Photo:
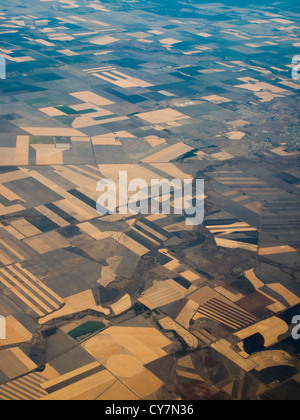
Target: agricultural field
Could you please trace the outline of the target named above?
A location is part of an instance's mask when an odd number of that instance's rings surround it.
[[[24,0],[20,3],[0,1],[0,55],[6,63],[6,79],[0,77],[0,317],[6,336],[0,329],[0,400],[163,400],[280,400],[300,398],[300,340],[293,339],[294,317],[300,315],[300,177],[299,80],[294,77],[292,58],[300,54],[300,6],[293,0],[287,2],[223,0],[217,3],[189,0],[99,0]],[[189,224],[184,214],[179,214],[175,192],[160,191],[150,211],[125,213],[128,202],[139,192],[139,204],[150,203],[150,186],[162,179],[164,186],[175,179],[182,184],[204,179],[204,221],[198,225]],[[117,188],[107,191],[107,202],[113,201],[113,212],[100,211],[99,190],[107,180]],[[144,182],[143,187],[125,191],[138,179]],[[192,204],[198,198],[194,190],[184,201]],[[169,202],[170,212],[152,211]],[[125,172],[127,186],[120,181]]]

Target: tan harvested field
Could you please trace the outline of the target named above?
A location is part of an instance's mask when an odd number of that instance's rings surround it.
[[[76,166],[77,165],[70,165],[67,167],[71,170],[75,170],[77,173],[79,172],[84,175],[89,179],[91,183],[93,179],[94,180],[98,181],[100,176],[100,172],[98,175],[94,174],[92,174],[86,169],[85,168]],[[85,186],[90,187],[92,186],[88,184]],[[89,167],[92,169],[96,169],[91,166]],[[86,167],[87,169],[88,165],[86,165]]]
[[[22,252],[20,248],[17,246],[13,247],[11,246],[5,241],[1,239],[0,241],[0,245],[2,245],[5,249],[6,247],[6,252],[5,251],[1,253],[1,254],[5,256],[7,251],[8,252],[10,252],[12,254],[18,259],[22,261],[27,258],[27,254]],[[16,260],[9,260],[6,256],[7,261],[13,262]],[[18,236],[18,232],[16,231],[15,230],[16,234],[13,236]],[[24,238],[22,234],[21,240],[22,239]],[[8,227],[12,229],[14,228],[10,227]],[[21,239],[19,238],[18,238],[16,239]]]
[[[215,234],[215,233],[226,234],[232,233],[241,230],[244,232],[247,231],[255,231],[256,229],[246,223],[242,222],[236,222],[234,223],[222,225],[213,225],[208,227],[211,232]]]
[[[159,332],[159,331],[152,327],[147,328],[141,327],[111,327],[96,336],[86,341],[82,346],[94,357],[101,362],[105,359],[109,360],[111,357],[124,352],[121,348],[126,349],[126,354],[130,354],[138,359],[144,365],[166,355],[166,352],[162,349],[172,343]]]
[[[154,281],[154,286],[144,292],[139,300],[139,301],[152,310],[159,307],[164,306],[171,303],[181,299],[185,297],[187,291],[176,283],[172,281],[168,281],[160,282]]]
[[[257,201],[255,201],[253,202],[248,204],[244,204],[244,207],[260,215],[263,208],[263,204]]]
[[[100,334],[87,341],[84,345],[85,350],[87,351],[94,357],[98,360],[109,358],[120,353],[121,349],[121,345],[117,342],[113,336],[104,334]]]
[[[255,369],[258,371],[261,371],[265,369],[271,368],[275,366],[294,366],[293,360],[291,356],[287,352],[280,350],[271,350],[267,351],[261,352],[251,355],[249,359],[257,365]]]
[[[186,115],[174,110],[170,108],[165,109],[157,111],[152,111],[144,113],[139,114],[137,115],[139,118],[152,124],[158,124],[167,123],[189,118],[191,118]]]
[[[130,355],[125,355],[120,354],[116,355],[110,357],[106,365],[107,369],[114,375],[123,378],[129,378],[137,375],[143,372],[144,368],[143,364],[135,357]]]
[[[244,249],[248,251],[256,252],[259,246],[231,240],[220,238],[215,238],[216,244],[219,246],[232,249],[236,249],[239,248]]]
[[[40,254],[44,254],[55,250],[62,249],[69,246],[69,242],[58,233],[55,230],[50,232],[46,233],[30,238],[24,240],[30,247]]]
[[[124,121],[129,119],[129,118],[125,116],[121,117],[113,117],[112,115],[112,118],[107,118],[103,121],[99,120],[95,120],[91,118],[87,117],[79,117],[74,121],[73,126],[76,128],[83,128],[95,126],[114,122]]]
[[[287,301],[290,306],[294,306],[300,303],[300,298],[293,293],[291,292],[284,286],[279,283],[276,283],[272,284],[267,285],[273,290],[280,295]]]
[[[100,179],[93,175],[86,173],[83,168],[79,171],[73,166],[66,166],[66,165],[62,167],[60,166],[52,166],[55,170],[59,171],[60,176],[61,176],[66,179],[66,180],[71,181],[77,185],[82,188],[91,187],[95,190],[95,181],[96,179]],[[67,198],[71,196],[66,192],[63,192],[61,188],[60,190],[60,194]],[[54,187],[56,186],[52,184],[48,185],[49,189],[51,185]],[[100,173],[99,176],[100,178]]]
[[[256,364],[250,360],[249,359],[245,359],[233,350],[232,351],[231,345],[229,342],[224,339],[222,339],[217,342],[212,344],[211,347],[213,348],[224,356],[226,357],[241,368],[247,372],[249,372],[254,369],[256,368]]]
[[[136,228],[137,227],[132,226],[131,231],[134,232],[138,233],[141,236],[145,238],[149,241],[152,242],[155,246],[159,246],[160,245],[160,241],[157,240],[148,235],[141,230]]]
[[[0,67],[7,62],[6,80],[0,81],[0,319],[6,326],[6,340],[0,340],[0,400],[100,400],[109,408],[123,407],[117,401],[129,401],[124,411],[130,410],[133,400],[187,401],[300,399],[300,367],[297,341],[291,339],[295,314],[300,303],[300,211],[300,175],[297,118],[300,81],[295,80],[295,59],[287,53],[299,49],[300,16],[283,2],[274,2],[269,9],[258,3],[250,7],[177,0],[173,2],[133,0],[126,1],[24,0],[21,8],[9,1],[0,12],[0,33],[4,41],[0,47]],[[196,207],[201,197],[205,215],[198,224],[186,205]],[[190,180],[195,188],[197,181],[205,183],[205,193],[196,198],[196,187],[190,194]]]
[[[42,372],[33,373],[26,375],[7,384],[0,386],[0,399],[3,400],[19,401],[26,400],[37,400],[48,394],[43,390],[41,386],[44,382],[53,377],[58,376],[54,369],[47,365],[45,370]]]
[[[17,63],[23,63],[33,61],[35,61],[35,59],[29,56],[13,57],[10,56],[5,54],[2,54],[3,57],[9,59],[7,60],[13,61]]]
[[[21,240],[25,238],[24,235],[23,235],[11,226],[3,226],[4,228],[7,232],[18,240]]]
[[[210,334],[204,329],[203,328],[198,331],[193,331],[193,334],[198,338],[204,343],[206,344],[210,344],[215,341],[216,341],[215,337]]]
[[[198,346],[198,340],[190,333],[185,329],[181,327],[178,323],[174,321],[170,318],[166,317],[158,321],[160,325],[163,329],[164,329],[168,331],[175,331],[184,341],[190,350],[195,350]]]
[[[103,267],[101,271],[101,276],[98,282],[101,286],[106,287],[115,280],[117,276],[115,272],[119,264],[123,261],[123,257],[115,256],[109,258],[107,258],[106,261],[109,265],[108,267]]]
[[[109,237],[109,234],[106,232],[102,232],[89,222],[83,222],[85,223],[80,223],[78,226],[80,229],[81,230],[86,233],[93,238],[97,240],[99,240],[104,239]]]
[[[187,329],[190,327],[190,320],[193,318],[199,307],[199,305],[195,302],[191,300],[189,300],[184,307],[176,319],[176,322],[180,324],[182,326]]]
[[[250,123],[244,120],[240,119],[239,120],[235,120],[227,123],[229,125],[236,127],[236,128],[243,127],[246,125],[249,125]]]
[[[152,84],[138,78],[129,76],[122,72],[118,71],[114,68],[110,68],[108,69],[101,69],[91,72],[94,76],[101,79],[118,86],[122,88],[131,88],[135,87],[146,88],[153,86]]]
[[[78,202],[78,200],[70,198],[71,199],[68,199],[62,200],[56,203],[57,206],[68,214],[69,214],[74,218],[79,221],[82,222],[89,220],[93,218],[92,212],[87,209],[82,207]]]
[[[156,136],[149,136],[145,138],[150,145],[154,148],[159,146],[165,143],[167,141],[163,138],[160,138]]]
[[[202,99],[210,102],[217,103],[226,103],[231,102],[231,100],[225,97],[223,97],[216,95],[212,95],[210,96],[202,97]]]
[[[170,233],[184,231],[190,231],[194,230],[194,227],[192,226],[187,226],[185,221],[181,221],[183,222],[172,224],[170,225],[165,227],[165,230]],[[147,218],[150,220],[152,219]]]
[[[277,313],[282,311],[286,309],[286,308],[282,303],[278,301],[273,297],[270,296],[262,290],[261,289],[265,286],[263,282],[259,280],[255,274],[254,269],[250,269],[252,270],[249,270],[244,273],[247,278],[252,284],[255,288],[257,290],[268,298],[274,301],[274,303],[268,306],[268,309],[272,311],[273,313]],[[270,288],[271,287],[273,285],[269,285]]]
[[[23,235],[26,237],[30,237],[41,234],[42,232],[30,223],[25,219],[21,218],[11,222],[11,226],[12,226]]]
[[[120,141],[116,140],[116,136],[112,135],[99,135],[101,136],[93,137],[92,136],[92,141],[93,145],[101,145],[118,146],[122,146],[122,144]]]
[[[234,156],[229,153],[225,152],[219,152],[221,153],[212,154],[211,157],[220,161],[225,161],[233,158]]]
[[[167,355],[164,348],[172,343],[154,327],[129,327],[117,326],[111,327],[82,344],[86,351],[94,357],[105,366],[107,370],[120,380],[133,394],[130,394],[122,388],[122,392],[120,396],[115,396],[115,399],[122,399],[128,395],[135,396],[139,398],[143,398],[156,392],[160,389],[163,384],[158,378],[146,369],[146,365]],[[114,385],[118,388],[120,386]]]
[[[12,191],[5,186],[1,184],[0,185],[0,194],[4,196],[7,200],[12,201],[16,200],[20,201],[24,201],[24,200]],[[1,182],[5,182],[5,180],[4,180]],[[12,181],[14,180],[13,178]]]
[[[61,165],[64,163],[63,158],[63,151],[56,148],[55,145],[45,144],[38,144],[30,146],[34,149],[35,149],[36,155],[36,164],[39,165]]]
[[[119,178],[119,172],[126,171],[128,176],[128,182],[132,181],[132,180],[136,179],[137,175],[148,183],[148,185],[151,185],[151,180],[158,178],[157,174],[149,168],[147,168],[143,165],[135,164],[100,164],[98,166],[103,178],[113,179],[116,183]]]
[[[233,302],[237,302],[239,300],[244,296],[240,293],[235,294],[230,291],[231,290],[226,289],[223,287],[221,286],[217,286],[219,287],[214,288],[214,290],[231,301]]]
[[[28,165],[29,157],[29,136],[17,136],[16,149],[16,155],[15,157],[16,165]]]
[[[164,265],[165,268],[171,271],[175,271],[180,269],[181,265],[179,261],[180,260],[178,260],[174,258],[170,262]]]
[[[97,398],[97,400],[112,401],[128,401],[137,400],[139,399],[137,395],[129,390],[127,386],[123,385],[121,382],[117,381],[116,382]]]
[[[48,179],[37,171],[31,170],[29,175],[53,191],[59,194],[66,199],[56,202],[56,205],[64,210],[73,216],[80,221],[86,221],[99,216],[98,212],[74,197],[58,185]],[[78,178],[79,177],[87,182],[87,177],[84,177],[78,174]]]
[[[78,136],[76,137],[85,136],[81,132],[76,130],[72,128],[57,128],[47,127],[43,128],[39,127],[22,127],[23,130],[26,131],[33,136],[55,136],[53,137],[60,136],[67,137]]]
[[[172,163],[162,163],[152,162],[151,165],[154,168],[166,174],[170,177],[175,179],[186,180],[193,179],[193,176],[182,171],[176,164]],[[183,150],[182,148],[181,151]]]
[[[123,381],[126,386],[137,395],[140,399],[145,398],[159,391],[164,384],[160,379],[149,371],[145,370],[138,375],[128,378]]]
[[[148,216],[147,215],[146,219],[152,222],[153,222],[166,218],[166,215],[162,214],[156,214]]]
[[[111,105],[114,103],[113,102],[94,93],[89,91],[83,91],[81,92],[77,92],[71,93],[71,97],[72,96],[86,103],[88,103],[99,106]]]
[[[189,298],[199,304],[199,309],[194,319],[207,318],[223,324],[235,330],[238,330],[257,321],[255,317],[235,304],[231,299],[225,297],[209,287],[206,286],[190,295]]]
[[[280,254],[297,252],[297,250],[287,245],[284,245],[280,246],[270,247],[260,248],[259,251],[259,255],[273,255]]]
[[[119,39],[114,38],[110,36],[104,36],[102,37],[97,38],[93,38],[93,40],[89,41],[93,44],[103,46],[114,43],[115,42],[119,41]]]
[[[69,297],[64,300],[64,305],[62,309],[58,310],[51,314],[40,319],[39,322],[42,326],[43,325],[52,320],[80,312],[90,309],[97,311],[106,315],[110,315],[110,310],[106,309],[101,306],[97,306],[94,296],[91,290],[88,290]]]
[[[24,179],[30,177],[30,175],[23,170],[19,169],[19,170],[11,172],[5,173],[1,173],[0,176],[0,184],[4,184],[10,182]]]
[[[264,283],[260,280],[259,280],[255,274],[254,269],[250,269],[252,270],[249,270],[244,273],[247,278],[257,290],[263,287],[264,287]]]
[[[94,209],[72,195],[67,192],[63,191],[62,194],[65,198],[64,200],[58,201],[56,203],[57,206],[60,207],[68,213],[75,217],[77,220],[82,221],[90,220],[99,216],[99,214],[96,209]]]
[[[100,394],[110,387],[115,382],[115,378],[106,370],[102,371],[92,375],[87,378],[78,381],[71,385],[65,387],[46,396],[40,399],[45,400],[65,400],[90,399],[88,394],[96,390]]]
[[[57,310],[62,306],[63,302],[61,298],[45,285],[35,276],[19,264],[15,264],[5,268],[0,269],[0,282],[4,286],[20,301],[20,305],[24,310],[28,310],[34,314],[35,316],[42,317],[51,313]]]
[[[63,227],[69,226],[69,223],[64,219],[49,209],[45,206],[44,205],[40,205],[35,208],[37,210],[43,215],[58,225],[58,226]]]
[[[130,295],[126,294],[124,296],[115,303],[110,305],[111,310],[112,312],[115,316],[119,315],[132,307],[132,301]]]
[[[123,234],[120,239],[119,242],[119,243],[123,245],[131,251],[140,256],[142,256],[148,253],[149,251],[149,249],[139,243],[125,234]]]
[[[10,315],[5,318],[6,324],[6,339],[4,340],[0,340],[0,347],[10,346],[23,343],[28,342],[32,339],[32,334],[21,324],[12,316]]]
[[[36,369],[37,367],[25,354],[21,349],[17,348],[10,348],[12,349],[0,351],[0,371],[10,379],[13,379],[30,372]]]
[[[187,280],[191,282],[193,282],[200,279],[199,274],[195,273],[190,270],[189,270],[182,272],[179,274]]]
[[[299,84],[286,80],[284,80],[280,82],[279,83],[290,88],[299,90],[300,88]],[[299,44],[298,47],[300,44],[300,42]]]
[[[259,333],[264,337],[265,341],[265,347],[269,347],[277,343],[280,336],[288,332],[289,329],[287,324],[284,321],[277,317],[274,316],[270,318],[235,333],[235,334],[240,340],[244,340],[244,339],[253,335]]]
[[[151,228],[144,223],[143,222],[139,222],[138,221],[137,226],[143,227],[142,228],[151,234],[156,237],[161,241],[166,241],[167,239],[168,238],[159,233],[155,230]]]
[[[181,41],[176,39],[170,38],[167,38],[160,40],[161,43],[170,46],[181,42]]]
[[[2,162],[5,162],[6,165],[16,165],[16,149],[15,149],[11,147],[1,147],[0,150],[1,154]],[[3,165],[4,164],[0,165],[3,166]]]
[[[209,287],[206,286],[204,287],[190,295],[189,294],[189,299],[191,299],[195,302],[200,306],[202,305],[209,300],[217,295],[217,292],[212,289]]]
[[[6,255],[6,253],[2,252],[0,252],[0,261],[4,266],[13,263],[13,260]]]
[[[100,367],[100,364],[98,362],[94,362],[88,365],[87,365],[63,375],[52,378],[42,384],[41,387],[48,392],[51,392],[51,389],[59,386],[64,384],[64,382],[68,382],[68,381],[77,379],[79,377],[83,374],[89,373],[95,369]]]
[[[227,137],[231,140],[239,140],[244,139],[242,138],[246,135],[245,134],[244,132],[236,131],[231,131],[233,132],[229,132],[226,134],[226,138]]]
[[[282,97],[292,94],[287,90],[279,87],[275,85],[264,82],[260,82],[256,79],[247,77],[237,79],[243,82],[243,84],[235,86],[236,88],[245,89],[251,91],[259,98],[261,102],[269,102],[275,98]]]

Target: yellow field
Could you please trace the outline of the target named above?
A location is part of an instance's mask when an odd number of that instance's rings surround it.
[[[280,336],[288,332],[289,329],[287,324],[284,321],[277,317],[274,316],[270,318],[253,325],[240,331],[234,334],[241,340],[245,340],[244,339],[253,335],[259,333],[264,337],[265,341],[265,347],[269,347],[277,343]]]
[[[266,351],[257,353],[250,356],[251,361],[255,363],[257,365],[256,370],[259,371],[276,366],[294,366],[292,357],[286,352],[285,351],[277,350],[273,350],[271,351]]]
[[[185,329],[183,328],[169,317],[166,317],[160,320],[159,321],[159,325],[160,324],[162,328],[168,331],[175,331],[185,342],[189,348],[191,350],[195,350],[198,346],[198,340],[190,333]]]
[[[10,315],[5,318],[6,324],[6,339],[4,340],[0,340],[0,348],[2,347],[14,345],[23,343],[28,342],[32,339],[32,334],[21,324],[12,316]]]
[[[152,111],[144,113],[138,114],[137,116],[142,119],[152,124],[159,124],[172,122],[177,121],[182,119],[186,119],[191,118],[186,115],[174,110],[170,108],[165,109],[157,111]]]
[[[12,348],[12,349],[0,351],[0,371],[4,373],[9,379],[13,379],[20,376],[30,372],[36,369],[37,367],[25,354],[21,349],[17,348]]]
[[[110,310],[106,309],[101,306],[97,306],[95,300],[94,296],[91,290],[88,290],[72,296],[65,299],[63,302],[65,304],[63,308],[54,312],[47,316],[45,316],[39,320],[39,324],[43,325],[52,320],[55,319],[73,314],[84,311],[90,309],[97,311],[106,315],[110,315]]]
[[[143,304],[152,310],[158,307],[163,306],[184,298],[187,292],[186,289],[181,287],[176,283],[172,281],[168,281],[160,282],[154,281],[153,287],[152,287],[144,292],[139,300]]]
[[[65,238],[55,231],[51,231],[25,240],[23,241],[33,249],[40,254],[44,254],[56,250],[65,248],[69,246],[69,242]]]
[[[211,347],[215,349],[217,351],[222,354],[241,368],[247,372],[249,372],[254,369],[255,369],[256,365],[255,363],[250,360],[245,359],[242,357],[231,348],[231,344],[227,341],[223,339],[222,339],[217,342],[211,345]]]
[[[59,309],[62,305],[63,301],[59,296],[46,286],[36,277],[26,269],[19,264],[15,264],[5,268],[0,269],[0,282],[21,302],[20,305],[31,312],[36,316],[43,317]]]
[[[194,149],[183,143],[180,142],[152,155],[142,160],[143,163],[162,163],[169,162],[176,159],[177,158],[188,153]]]

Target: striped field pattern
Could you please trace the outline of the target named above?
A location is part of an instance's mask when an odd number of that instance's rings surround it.
[[[32,373],[24,377],[0,386],[0,400],[37,400],[46,395],[48,393],[41,388],[41,384],[47,380],[38,373]]]
[[[258,321],[254,316],[253,316],[245,311],[222,300],[217,298],[218,297],[213,297],[202,305],[200,307],[198,311],[200,315],[204,316],[207,318],[220,322],[234,330],[238,330],[246,327]]]
[[[59,296],[46,286],[31,273],[27,269],[23,268],[20,264],[16,264],[0,269],[0,289],[9,295],[12,294],[15,302],[24,310],[29,311],[34,314],[34,316],[42,317],[51,313],[61,308],[64,302]]]

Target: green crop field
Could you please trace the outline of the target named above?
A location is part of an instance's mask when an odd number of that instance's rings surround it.
[[[90,321],[81,325],[68,333],[69,336],[78,342],[79,342],[88,337],[106,328],[106,325],[101,322],[94,322]]]

